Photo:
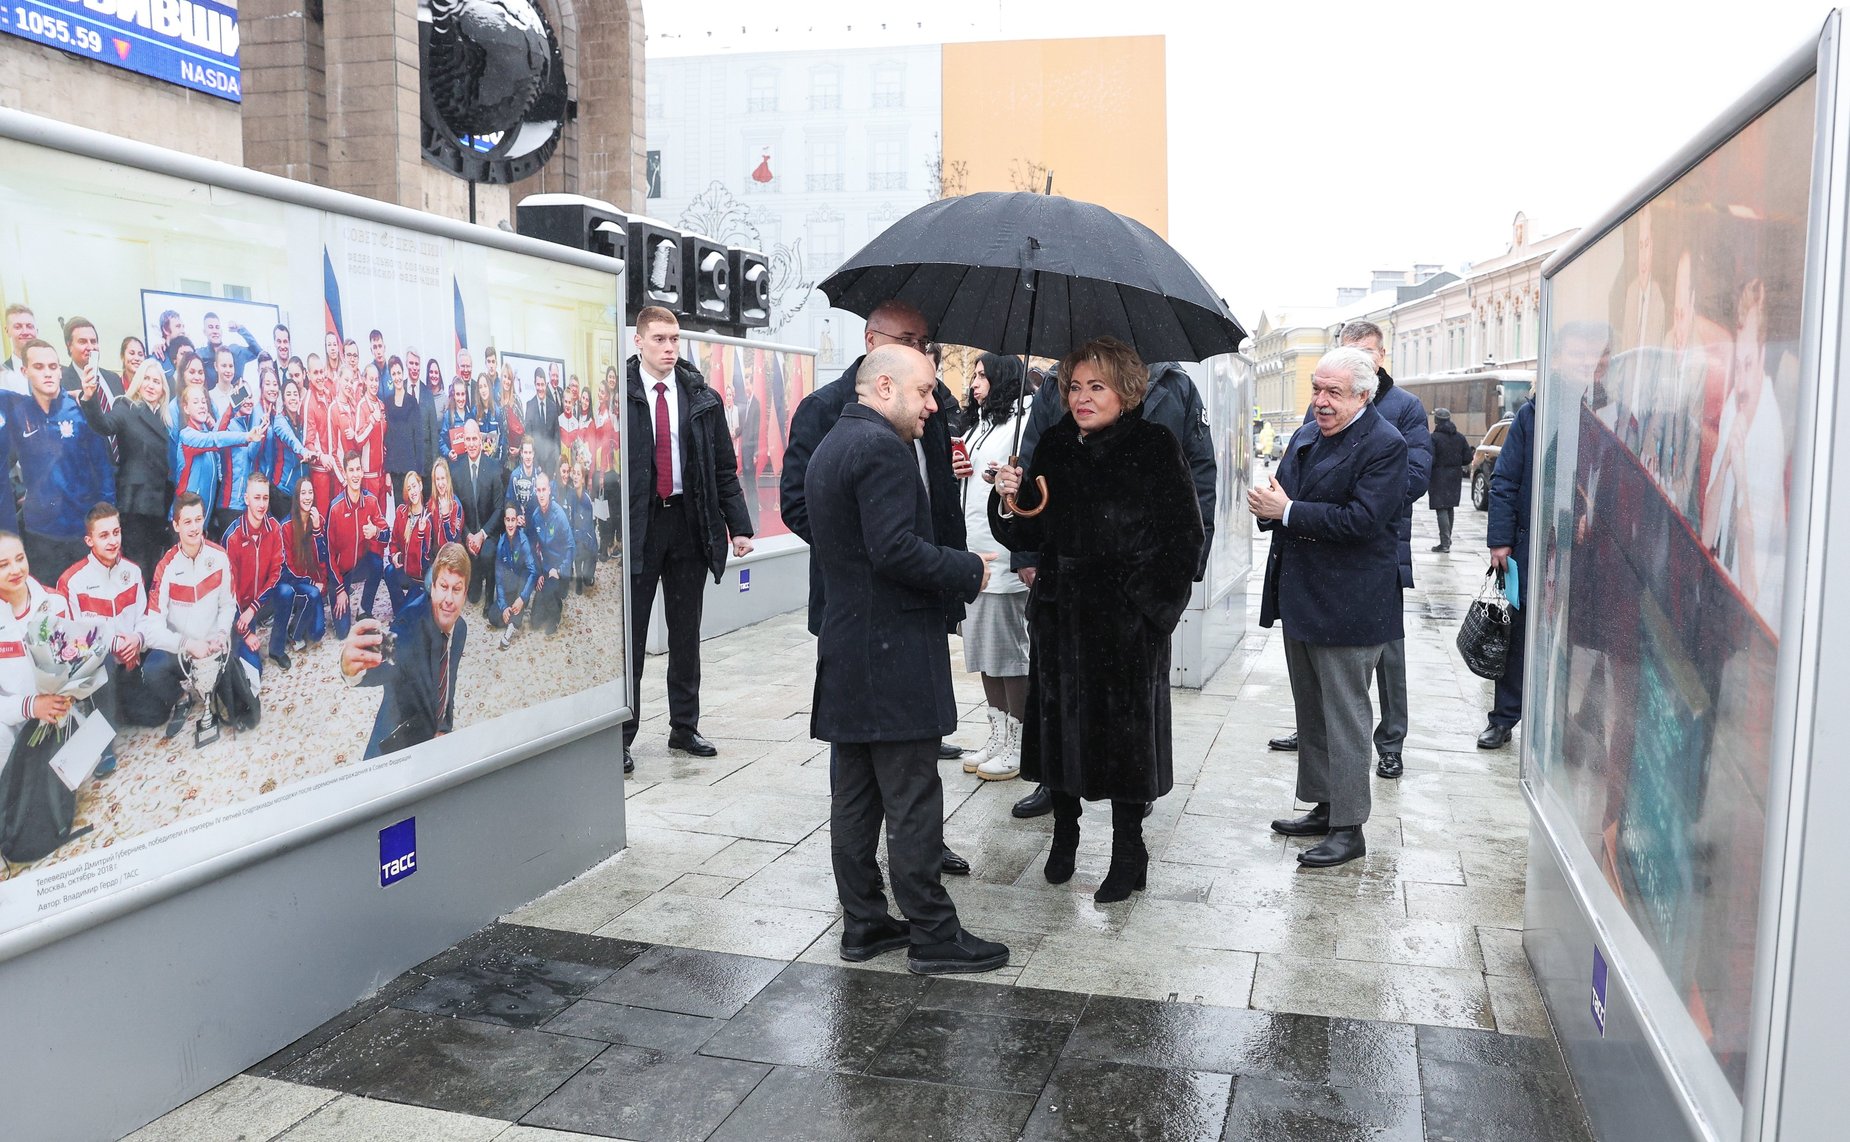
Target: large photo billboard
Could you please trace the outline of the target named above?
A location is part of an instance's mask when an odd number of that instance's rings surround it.
[[[758,540],[791,533],[781,517],[780,484],[784,451],[797,405],[815,388],[815,352],[780,346],[766,346],[683,331],[683,356],[695,365],[721,397],[739,468],[741,485]]]
[[[0,371],[0,457],[9,493],[0,497],[0,935],[379,799],[584,719],[582,695],[600,688],[614,712],[625,671],[619,510],[604,501],[619,449],[610,387],[567,385],[610,368],[621,322],[616,275],[586,267],[0,139],[0,300],[7,321]]]
[[[1817,82],[1808,79],[1551,276],[1548,287],[1550,333],[1539,392],[1539,494],[1531,541],[1539,603],[1527,711],[1534,772],[1579,838],[1630,920],[1738,1096],[1747,1072],[1775,695],[1793,473],[1792,446],[1800,410],[1800,348]]]

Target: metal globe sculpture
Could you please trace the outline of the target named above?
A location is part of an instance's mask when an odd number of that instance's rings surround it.
[[[576,113],[566,87],[564,62],[552,30],[534,0],[424,0],[419,9],[422,79],[422,141],[426,160],[472,182],[508,183],[531,176],[552,156],[565,122]]]

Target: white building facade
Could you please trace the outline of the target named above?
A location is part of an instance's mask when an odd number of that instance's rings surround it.
[[[772,261],[772,322],[761,337],[818,349],[818,383],[826,382],[860,354],[864,324],[859,317],[833,308],[815,286],[888,225],[935,197],[942,116],[942,52],[938,45],[847,50],[653,58],[648,61],[647,126],[649,169],[647,213],[673,225],[761,251]]]

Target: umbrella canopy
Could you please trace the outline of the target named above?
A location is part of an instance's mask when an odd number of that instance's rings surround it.
[[[836,306],[864,316],[889,298],[909,302],[923,313],[937,340],[1005,353],[1058,357],[1095,336],[1112,335],[1130,344],[1144,361],[1194,361],[1236,350],[1247,333],[1203,277],[1161,237],[1142,224],[1097,205],[1062,197],[1018,192],[985,192],[932,202],[894,223],[819,286]]]

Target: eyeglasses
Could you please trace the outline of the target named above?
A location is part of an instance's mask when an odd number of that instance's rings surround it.
[[[916,335],[908,333],[895,333],[869,326],[869,331],[918,350],[923,351],[931,342],[930,337],[925,335]]]

